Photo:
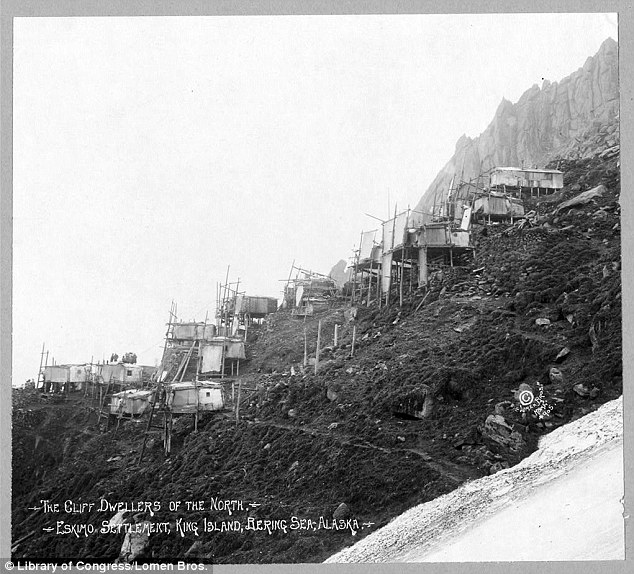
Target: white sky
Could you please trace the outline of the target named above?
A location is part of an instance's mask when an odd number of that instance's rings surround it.
[[[445,15],[51,18],[16,18],[14,27],[13,358],[14,384],[36,376],[43,341],[57,362],[86,362],[133,350],[146,365],[159,358],[170,302],[176,299],[182,318],[203,320],[207,309],[213,317],[216,288],[231,264],[230,281],[238,279],[249,294],[278,297],[292,262],[325,274],[357,245],[360,232],[377,226],[364,212],[387,219],[389,194],[392,209],[413,206],[453,153],[456,140],[464,133],[475,138],[488,126],[502,97],[514,102],[527,89],[545,79],[557,81],[578,69],[609,35],[618,41],[616,14],[492,14],[486,15]]]

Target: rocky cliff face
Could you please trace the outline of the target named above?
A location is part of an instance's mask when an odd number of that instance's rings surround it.
[[[515,105],[503,98],[490,125],[481,135],[473,139],[464,135],[458,140],[454,155],[437,176],[419,202],[416,209],[431,212],[435,195],[438,201],[445,197],[453,177],[468,180],[495,166],[535,167],[542,168],[553,159],[562,158],[569,159],[591,157],[619,143],[618,44],[610,37],[604,42],[595,56],[588,58],[583,67],[559,82],[544,81],[541,88],[535,85],[524,93]]]
[[[347,280],[347,276],[346,272],[347,264],[345,260],[341,260],[329,271],[329,276],[334,280],[338,287],[342,287]]]

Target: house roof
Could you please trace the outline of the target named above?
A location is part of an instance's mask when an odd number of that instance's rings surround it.
[[[512,167],[496,167],[491,170],[491,172],[498,171],[519,171],[523,172],[544,173],[552,173],[563,174],[563,172],[559,170],[549,169],[526,168]]]
[[[130,390],[125,390],[118,393],[113,394],[113,397],[120,398],[147,398],[155,392],[152,390],[148,390],[128,389]]]
[[[198,388],[221,388],[221,384],[216,382],[202,381],[197,382],[199,383],[191,382],[185,382],[171,383],[164,385],[172,390],[188,390]]]

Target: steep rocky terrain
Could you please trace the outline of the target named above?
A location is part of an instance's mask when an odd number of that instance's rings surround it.
[[[436,191],[445,192],[454,173],[469,178],[495,165],[547,165],[564,170],[564,190],[526,205],[536,216],[512,225],[474,226],[475,258],[469,265],[431,273],[429,287],[406,295],[403,306],[353,308],[340,298],[321,316],[300,321],[284,311],[271,315],[260,329],[250,330],[247,365],[240,370],[243,390],[239,421],[231,411],[206,414],[195,433],[191,415],[176,418],[171,456],[164,456],[160,432],[149,441],[143,462],[139,463],[145,421],[126,421],[115,430],[100,432],[86,398],[76,392],[68,399],[45,396],[34,390],[13,390],[13,559],[114,562],[121,554],[124,532],[98,532],[104,521],[165,523],[170,531],[153,533],[138,562],[268,563],[273,562],[319,562],[373,532],[409,508],[452,492],[464,483],[514,466],[535,451],[540,438],[622,395],[622,377],[619,135],[616,42],[607,39],[596,56],[563,81],[529,89],[516,104],[503,101],[490,127],[477,139],[461,138],[455,153],[417,206],[426,210]],[[303,367],[305,347],[313,358],[320,324],[322,347],[318,366]],[[213,497],[243,502],[232,512],[209,508]],[[95,526],[96,532],[57,532],[59,524]],[[543,402],[523,410],[519,398],[528,390]],[[137,504],[133,509],[101,508],[103,501]],[[67,501],[91,504],[80,512],[62,506]],[[42,500],[62,505],[59,512],[44,512]],[[184,501],[205,501],[203,508],[184,509]],[[179,533],[179,519],[199,526]],[[160,502],[151,512],[137,506],[140,502]],[[178,509],[169,509],[169,501],[183,501]],[[203,530],[205,521],[221,530]],[[338,325],[338,345],[334,345],[334,326]]]
[[[608,37],[595,56],[588,58],[582,68],[558,82],[545,81],[541,87],[535,85],[524,93],[516,103],[502,100],[491,123],[479,137],[471,138],[464,135],[458,140],[454,154],[426,191],[416,207],[418,211],[431,212],[435,196],[439,200],[446,195],[453,177],[469,180],[495,166],[532,167],[542,168],[556,158],[591,158],[619,144],[618,44]]]
[[[623,560],[625,551],[623,508],[623,423],[622,402],[621,397],[605,404],[595,411],[551,433],[540,441],[539,450],[514,467],[464,485],[449,494],[410,510],[357,544],[330,557],[327,562],[438,562]]]
[[[250,341],[248,366],[242,376],[245,393],[238,423],[231,412],[207,415],[195,433],[190,415],[175,420],[172,456],[164,457],[159,434],[151,440],[143,462],[139,465],[143,423],[126,422],[115,432],[100,433],[80,394],[57,404],[33,391],[14,391],[13,440],[13,521],[14,559],[114,561],[120,554],[124,533],[61,534],[43,531],[61,521],[99,526],[117,513],[97,510],[102,499],[114,502],[160,501],[163,505],[153,515],[136,509],[122,515],[126,519],[169,523],[172,532],[152,534],[139,562],[196,561],[218,563],[318,562],[369,534],[409,508],[455,490],[462,483],[514,465],[534,451],[540,437],[618,397],[622,391],[621,352],[620,191],[618,156],[562,161],[566,185],[562,192],[532,205],[538,214],[529,225],[476,227],[477,254],[470,266],[432,274],[428,292],[414,291],[402,306],[351,308],[338,300],[327,313],[304,322],[282,312],[272,315]],[[240,511],[169,510],[168,501],[209,500],[215,497],[245,502]],[[552,411],[543,418],[519,411],[518,388],[527,384],[537,396],[540,382],[543,399]],[[176,532],[178,518],[193,522],[239,522],[243,531]],[[42,500],[97,503],[93,510],[44,514]],[[305,519],[306,528],[257,530],[243,528],[257,520],[291,521],[293,516]],[[318,368],[303,369],[304,337],[311,357],[314,353],[319,319],[323,347]],[[604,185],[590,201],[565,208],[564,203],[599,185]],[[333,345],[334,324],[340,325],[338,346]],[[332,529],[333,515],[343,521],[342,529]]]

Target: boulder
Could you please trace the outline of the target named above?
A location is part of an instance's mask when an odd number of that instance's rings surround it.
[[[342,502],[335,510],[333,513],[333,519],[338,520],[345,520],[351,516],[351,511],[347,504]]]
[[[514,404],[510,401],[502,401],[497,403],[493,409],[495,414],[503,416],[509,415]]]
[[[197,555],[199,553],[200,549],[202,546],[202,541],[198,540],[199,541],[195,541],[185,553],[185,556]]]
[[[588,335],[590,340],[592,344],[592,353],[594,354],[599,347],[599,343],[597,333],[596,331],[594,321],[590,326],[588,331]]]
[[[600,391],[597,387],[590,387],[582,383],[579,383],[573,386],[573,391],[580,396],[584,398],[589,398],[593,399],[597,397]]]
[[[344,311],[344,317],[347,323],[353,322],[357,319],[358,309],[357,307],[351,307],[351,308]]]
[[[511,450],[516,452],[521,450],[527,445],[521,434],[513,429],[513,426],[508,424],[504,417],[500,415],[489,415],[485,421],[483,431],[483,435],[498,444]]]
[[[546,318],[537,318],[535,321],[535,323],[539,326],[545,326],[550,325],[551,322],[550,319]]]
[[[561,370],[555,367],[551,367],[549,373],[549,379],[551,383],[556,384],[562,384],[564,381],[564,376]]]
[[[496,473],[500,471],[501,470],[509,468],[509,464],[506,462],[496,462],[489,467],[489,474],[491,475]]]
[[[337,382],[330,382],[327,386],[326,396],[329,400],[334,402],[339,399],[341,389],[341,385]]]
[[[555,359],[555,362],[560,362],[564,360],[570,353],[570,349],[568,347],[564,347],[558,354]]]
[[[431,418],[433,414],[435,405],[435,398],[430,386],[423,384],[419,384],[415,390],[402,397],[394,406],[394,412],[405,414],[417,418]]]
[[[137,530],[126,532],[124,540],[122,544],[119,556],[114,563],[132,563],[144,552],[149,543],[149,529],[152,523],[150,521],[136,520],[135,519]]]
[[[495,414],[498,415],[504,416],[512,406],[512,402],[510,401],[501,401],[503,402],[499,402],[495,405],[494,410]]]
[[[600,209],[596,211],[592,214],[592,218],[604,221],[608,219],[608,214],[605,210],[601,209]]]
[[[568,209],[577,206],[586,204],[603,195],[607,190],[603,184],[581,193],[574,197],[560,204],[554,212],[556,214],[565,209]]]
[[[423,405],[423,408],[421,413],[421,417],[425,419],[431,418],[433,414],[435,405],[435,400],[434,396],[432,392],[427,392]]]

